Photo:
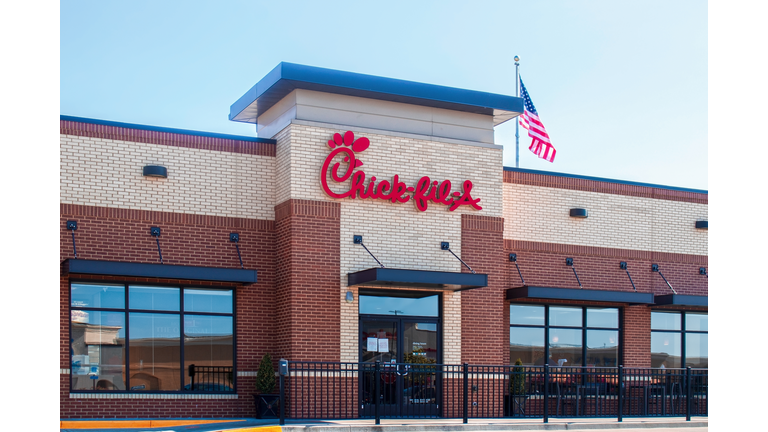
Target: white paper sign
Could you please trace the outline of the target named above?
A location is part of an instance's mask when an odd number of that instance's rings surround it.
[[[384,353],[390,352],[389,351],[389,340],[388,338],[384,338],[382,339],[378,339],[378,351]]]
[[[376,352],[378,347],[378,340],[379,339],[371,337],[367,338],[367,351],[369,351]]]

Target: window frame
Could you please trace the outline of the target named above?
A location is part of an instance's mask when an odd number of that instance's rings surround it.
[[[561,329],[575,329],[581,331],[581,348],[582,364],[578,365],[563,365],[570,366],[587,367],[587,334],[589,330],[612,330],[618,332],[618,341],[617,366],[623,364],[624,342],[623,314],[624,312],[623,307],[619,306],[592,305],[578,305],[519,302],[509,302],[507,306],[509,314],[508,321],[510,332],[513,327],[520,328],[544,328],[544,355],[545,363],[550,357],[549,343],[550,335],[550,328]],[[521,306],[533,306],[544,307],[544,325],[524,324],[512,324],[511,312],[509,308],[514,305]],[[587,325],[587,310],[591,308],[616,309],[618,312],[618,327],[593,327]],[[577,308],[581,308],[581,326],[550,325],[550,307]],[[515,360],[510,358],[510,365]],[[549,364],[550,367],[558,365]],[[507,338],[509,340],[509,332]]]
[[[237,286],[218,286],[201,283],[176,284],[172,283],[160,283],[140,281],[90,279],[71,278],[68,283],[67,316],[68,329],[69,373],[69,393],[106,395],[115,394],[159,394],[182,395],[234,395],[238,394],[237,371]],[[124,358],[126,378],[126,390],[89,390],[73,389],[73,375],[72,367],[73,357],[72,343],[73,339],[72,328],[72,310],[78,310],[100,312],[119,312],[125,314],[125,354]],[[131,312],[173,315],[178,315],[180,322],[179,344],[180,350],[179,361],[181,390],[155,390],[147,391],[130,389],[130,335],[129,316]],[[184,315],[199,316],[220,316],[232,318],[232,375],[233,391],[183,391],[186,374],[184,352]],[[72,307],[72,284],[90,284],[123,285],[125,299],[123,308],[79,307]],[[129,309],[130,285],[145,287],[174,288],[179,288],[179,311],[136,309]],[[232,313],[225,313],[184,311],[184,289],[193,289],[224,290],[232,292]]]
[[[708,328],[706,331],[698,330],[687,330],[686,321],[686,315],[691,314],[706,315],[708,320],[708,311],[696,311],[674,310],[656,310],[651,310],[651,314],[656,313],[674,314],[679,316],[680,322],[680,329],[676,330],[654,329],[650,327],[649,339],[653,337],[653,333],[670,333],[679,335],[680,339],[681,363],[681,368],[686,368],[687,359],[686,344],[686,334],[704,334],[708,336]]]

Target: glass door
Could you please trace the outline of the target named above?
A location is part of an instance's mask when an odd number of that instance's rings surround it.
[[[403,383],[401,415],[408,417],[433,417],[438,415],[438,392],[436,366],[438,362],[438,323],[434,321],[429,322],[419,321],[414,322],[402,320],[403,348],[402,346],[404,368],[406,373],[401,378]]]
[[[382,417],[433,417],[438,415],[438,377],[436,371],[439,355],[438,345],[439,325],[438,321],[416,320],[409,318],[385,319],[361,318],[360,322],[361,336],[361,360],[364,364],[361,379],[362,417],[374,416],[375,410],[376,381],[375,364],[377,360],[381,361],[379,377],[379,412]]]

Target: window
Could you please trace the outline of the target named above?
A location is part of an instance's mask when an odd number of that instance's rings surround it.
[[[683,367],[708,368],[708,313],[688,312],[655,312],[651,313],[651,367],[681,368]]]
[[[71,370],[71,391],[179,392],[184,391],[207,392],[234,392],[234,336],[233,290],[201,288],[89,283],[72,283],[70,292]]]
[[[526,365],[542,365],[548,362],[549,365],[574,366],[590,365],[599,366],[617,366],[619,355],[619,310],[614,308],[555,306],[510,304],[510,360],[513,364],[518,358]]]

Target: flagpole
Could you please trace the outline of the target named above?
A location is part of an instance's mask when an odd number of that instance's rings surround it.
[[[515,135],[516,139],[516,162],[515,167],[519,169],[519,120],[515,118],[516,124],[516,131]],[[516,80],[515,85],[516,93],[516,97],[519,97],[519,56],[514,57],[516,69]]]

